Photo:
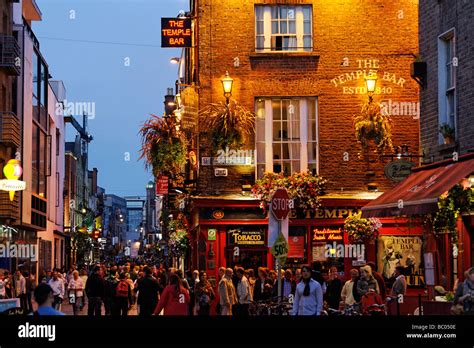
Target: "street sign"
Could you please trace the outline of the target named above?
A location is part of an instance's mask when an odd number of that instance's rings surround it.
[[[288,216],[289,212],[294,206],[293,200],[291,200],[286,189],[284,188],[278,188],[275,192],[272,197],[271,204],[270,208],[277,220],[284,220]]]
[[[277,238],[277,239],[271,249],[271,252],[274,256],[279,262],[281,266],[285,264],[288,254],[289,247],[288,244],[287,240],[285,238],[282,233],[280,233]]]
[[[169,180],[168,176],[162,176],[164,175],[157,177],[156,190],[156,194],[159,195],[168,195],[168,186]]]

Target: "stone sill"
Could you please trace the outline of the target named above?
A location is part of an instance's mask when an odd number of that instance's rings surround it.
[[[250,53],[249,57],[251,60],[254,59],[268,59],[275,58],[279,59],[306,58],[311,58],[318,59],[321,55],[315,52],[300,52],[296,51],[283,52],[279,51],[277,52],[273,51],[271,52],[254,52]]]

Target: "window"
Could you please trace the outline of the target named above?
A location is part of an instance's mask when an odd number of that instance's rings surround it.
[[[255,28],[256,36],[256,50],[261,52],[264,51],[312,51],[313,42],[312,39],[312,10],[311,6],[265,6],[259,5],[255,7],[255,16],[256,24]]]
[[[452,29],[447,32],[439,36],[438,45],[438,92],[439,114],[439,125],[446,123],[456,129],[456,68],[455,41],[455,30]],[[440,143],[444,142],[440,134],[439,139]]]
[[[258,98],[256,102],[256,140],[257,162],[257,177],[261,177],[265,171],[278,173],[282,172],[286,175],[290,175],[295,172],[300,172],[309,170],[313,173],[317,173],[317,98]]]

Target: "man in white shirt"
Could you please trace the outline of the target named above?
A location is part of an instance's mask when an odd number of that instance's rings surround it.
[[[53,292],[54,300],[54,307],[56,310],[60,310],[60,308],[62,301],[63,300],[65,291],[64,282],[58,275],[59,274],[55,271],[54,270],[52,277],[48,283],[48,285],[52,288]]]
[[[247,278],[245,277],[244,272],[245,272],[243,268],[239,267],[236,271],[237,276],[239,280],[237,287],[237,292],[238,304],[235,315],[238,316],[248,316],[249,312],[248,311],[251,298],[250,291],[250,286]]]

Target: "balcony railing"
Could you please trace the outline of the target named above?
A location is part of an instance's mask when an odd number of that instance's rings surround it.
[[[0,111],[0,142],[7,146],[18,147],[20,146],[20,123],[15,113],[11,112],[4,112]]]
[[[19,76],[21,71],[20,48],[17,41],[15,37],[10,35],[0,34],[0,68],[5,70],[9,75]]]

